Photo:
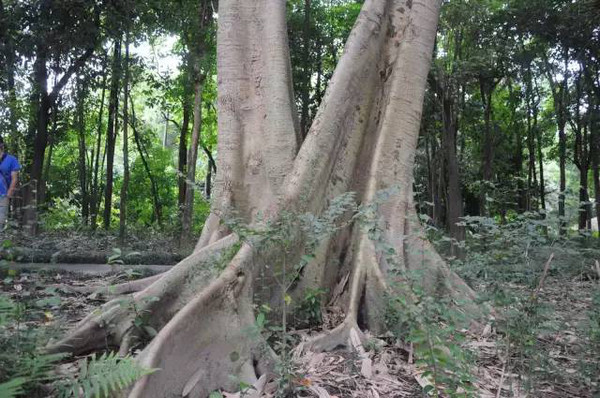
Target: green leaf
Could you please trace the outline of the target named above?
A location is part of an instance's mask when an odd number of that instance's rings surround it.
[[[257,315],[256,322],[256,323],[259,328],[263,328],[265,324],[265,315],[264,313],[260,313]]]

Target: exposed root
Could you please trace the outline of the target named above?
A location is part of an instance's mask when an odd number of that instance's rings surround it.
[[[106,286],[101,288],[102,292],[108,295],[115,296],[138,292],[143,290],[150,286],[153,283],[161,278],[164,274],[158,274],[148,277],[144,278],[126,282],[119,284]],[[100,289],[97,289],[93,291],[100,291]]]
[[[230,249],[235,249],[234,244],[238,241],[235,236],[231,235],[216,242],[193,254],[165,273],[159,276],[148,286],[143,290],[131,295],[112,300],[104,305],[97,311],[84,318],[71,333],[61,340],[48,347],[49,352],[70,352],[76,354],[84,353],[103,348],[120,347],[124,336],[131,330],[135,329],[135,319],[141,317],[148,319],[148,325],[159,331],[177,312],[186,305],[190,298],[216,278],[215,273],[215,263],[223,259],[219,257]],[[132,287],[139,287],[151,281],[147,279]],[[124,285],[122,291],[128,290]]]
[[[119,349],[119,355],[121,356],[125,356],[129,353],[132,346],[133,340],[135,340],[135,336],[134,331],[130,328],[125,334],[121,342],[121,345]]]
[[[125,334],[133,325],[133,316],[129,314],[128,310],[119,306],[115,300],[105,304],[98,310],[90,314],[81,321],[73,332],[61,340],[47,347],[47,351],[51,353],[64,352],[72,353],[76,355],[85,353],[115,345],[114,342],[120,342]]]
[[[258,361],[267,351],[259,335],[253,330],[254,320],[252,301],[251,280],[245,266],[252,254],[250,247],[244,246],[224,273],[176,314],[139,356],[142,366],[162,369],[140,380],[130,393],[129,398],[165,397],[174,395],[188,397],[206,397],[212,390],[221,389],[232,391],[239,389],[240,380],[251,385],[258,379],[257,368]]]
[[[91,286],[70,286],[62,284],[52,286],[69,292],[83,294],[100,294],[107,297],[113,296],[117,296],[141,291],[145,289],[164,275],[160,273],[155,275],[148,277],[116,284],[98,284]]]
[[[309,342],[304,346],[310,351],[316,352],[331,351],[340,348],[352,348],[354,345],[351,339],[351,334],[356,333],[359,337],[360,342],[362,343],[366,340],[364,333],[361,331],[356,322],[351,319],[351,317],[347,317],[345,321],[332,330],[318,336]]]

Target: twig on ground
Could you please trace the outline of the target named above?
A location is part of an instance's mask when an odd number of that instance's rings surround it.
[[[554,257],[554,253],[551,253],[550,257],[548,259],[545,264],[542,276],[541,275],[540,281],[537,288],[535,292],[535,296],[537,296],[540,290],[543,288],[544,284],[549,268],[550,265]]]

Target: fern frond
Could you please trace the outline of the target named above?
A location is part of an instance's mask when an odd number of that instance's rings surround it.
[[[4,296],[0,296],[0,326],[6,324],[12,317],[15,310],[15,303],[9,298]]]
[[[18,377],[4,383],[0,383],[0,397],[7,398],[12,398],[17,397],[25,393],[23,386],[27,383],[27,379],[23,377]]]
[[[18,367],[17,374],[26,377],[29,382],[45,382],[57,378],[53,371],[56,364],[68,355],[62,353],[56,354],[46,354],[32,353],[32,355],[24,355],[19,362]]]
[[[65,383],[59,386],[59,393],[62,398],[79,397],[82,391],[85,398],[92,397],[97,398],[108,397],[117,392],[131,385],[142,377],[156,371],[158,369],[147,369],[141,366],[131,356],[121,357],[116,353],[106,353],[97,358],[94,353],[91,357],[81,360],[79,366],[79,373],[77,379],[72,379]]]

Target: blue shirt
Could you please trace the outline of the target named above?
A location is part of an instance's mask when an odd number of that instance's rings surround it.
[[[4,159],[0,164],[0,197],[6,196],[12,180],[12,173],[21,169],[21,167],[18,161],[14,156],[7,154]]]

